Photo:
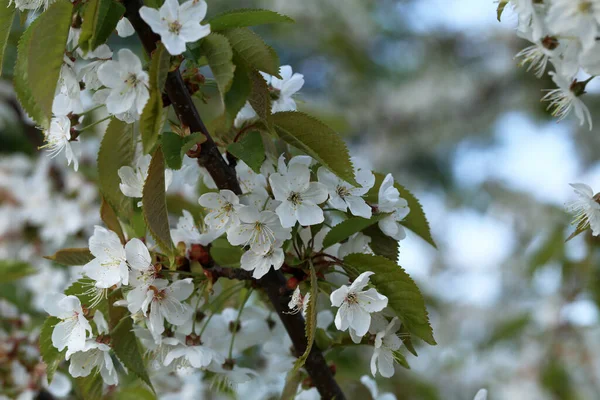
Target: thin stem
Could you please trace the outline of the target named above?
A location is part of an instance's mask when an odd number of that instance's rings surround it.
[[[86,130],[90,129],[101,123],[106,121],[112,117],[110,116],[108,116],[104,118],[88,125],[80,129],[78,129],[78,132],[82,132]]]
[[[233,326],[232,338],[231,339],[229,349],[228,358],[231,359],[232,357],[233,348],[236,335],[238,330],[239,324],[240,319],[246,303],[250,296],[253,290],[252,288],[249,288],[243,301],[238,312],[238,314]]]
[[[101,108],[105,106],[104,104],[101,104],[92,108],[82,112],[83,113],[76,114],[79,116],[83,116],[97,110],[97,109]]]
[[[120,319],[118,323],[111,329],[110,334],[112,335],[121,325],[125,320],[131,317],[132,316],[128,314],[126,315]]]

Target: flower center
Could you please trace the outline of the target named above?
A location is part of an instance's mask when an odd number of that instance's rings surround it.
[[[354,293],[349,293],[346,298],[346,302],[351,305],[353,304],[357,304],[358,303],[358,299],[356,294]]]
[[[182,26],[180,22],[176,20],[177,21],[173,21],[168,24],[168,28],[169,32],[179,35]]]
[[[263,230],[264,226],[264,224],[262,222],[258,221],[256,221],[254,225],[254,230],[258,233],[259,233]]]
[[[581,13],[590,13],[592,10],[592,2],[590,1],[583,1],[579,4],[578,8]]]
[[[297,205],[301,203],[302,201],[301,193],[293,192],[288,196],[288,199],[286,199],[294,205]]]
[[[160,290],[154,286],[152,285],[148,287],[150,291],[151,289],[154,293],[154,300],[159,301],[161,301],[165,299],[166,297],[166,293],[164,290]]]
[[[131,87],[135,87],[138,83],[139,81],[137,75],[133,73],[130,73],[125,81],[126,84]]]
[[[341,197],[342,199],[351,194],[347,187],[341,186],[337,186],[336,191],[337,195]]]

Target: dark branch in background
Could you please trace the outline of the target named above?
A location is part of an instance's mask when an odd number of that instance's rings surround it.
[[[206,168],[220,189],[228,189],[239,195],[241,191],[237,178],[234,167],[226,163],[205,126],[186,87],[179,69],[169,73],[166,81],[165,90],[182,124],[190,128],[191,132],[201,132],[207,137],[206,142],[202,143],[198,161],[199,165]],[[283,273],[272,270],[258,282],[266,292],[288,333],[294,345],[297,357],[307,349],[304,318],[299,314],[289,314],[287,305],[290,299],[290,292],[286,287],[286,280]],[[332,372],[318,347],[314,344],[305,366],[313,383],[321,395],[323,399],[345,400],[345,396],[333,376]],[[149,55],[155,50],[156,44],[160,39],[140,17],[139,10],[143,4],[141,0],[121,0],[126,8],[126,15],[139,36],[146,51]]]

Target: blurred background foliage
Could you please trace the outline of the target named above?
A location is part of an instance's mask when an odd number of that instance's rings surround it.
[[[401,243],[400,261],[426,294],[438,347],[418,346],[419,358],[406,354],[412,370],[399,369],[394,378],[379,384],[402,400],[471,399],[481,386],[489,389],[491,399],[600,399],[600,332],[598,328],[598,307],[600,300],[600,273],[597,242],[588,232],[564,244],[572,229],[563,204],[573,199],[568,182],[583,182],[597,188],[600,176],[598,127],[591,132],[580,130],[571,118],[557,125],[540,102],[541,90],[553,87],[549,79],[539,80],[516,65],[513,56],[526,44],[515,35],[516,16],[506,11],[501,24],[495,19],[495,4],[490,0],[304,0],[233,0],[225,2],[209,1],[209,15],[233,8],[249,7],[273,9],[294,18],[297,23],[257,27],[257,31],[279,52],[281,62],[304,74],[306,83],[298,98],[299,108],[323,119],[344,135],[358,161],[378,171],[389,171],[421,199],[439,247],[437,251],[413,235]],[[39,133],[24,120],[7,80],[1,83],[0,136],[2,153],[22,152],[38,158]],[[353,353],[336,349],[332,355],[345,389],[363,400],[368,394],[356,380],[366,372],[370,351],[364,350],[365,359],[358,368]],[[202,88],[205,103],[197,98],[202,114],[209,117],[218,115],[214,84]],[[16,20],[4,70],[10,78],[20,24]],[[584,99],[592,111],[600,108],[599,88],[591,83]],[[122,39],[114,36],[110,44],[113,51],[123,44],[138,46],[134,38]]]

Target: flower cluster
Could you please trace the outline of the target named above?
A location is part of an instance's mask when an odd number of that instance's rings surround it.
[[[600,71],[599,46],[596,39],[600,28],[600,3],[596,0],[509,0],[518,15],[517,35],[533,43],[516,55],[521,65],[526,65],[528,70],[533,70],[537,77],[542,77],[549,63],[555,68],[549,73],[557,87],[548,91],[542,100],[548,102],[553,115],[562,120],[573,110],[582,125],[586,123],[592,128],[592,121],[590,113],[580,96],[585,93],[586,86]],[[581,70],[590,77],[583,80],[577,78]],[[506,6],[507,1],[501,1],[501,7]]]

